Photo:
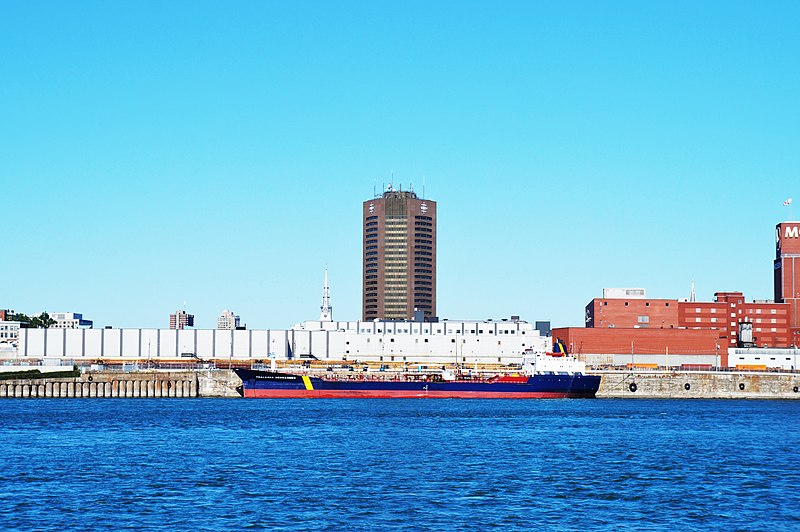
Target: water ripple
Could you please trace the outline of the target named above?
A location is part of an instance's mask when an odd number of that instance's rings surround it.
[[[59,528],[304,529],[583,529],[641,530],[683,527],[716,530],[796,529],[800,524],[800,493],[795,488],[794,460],[800,439],[800,402],[598,400],[594,401],[244,400],[69,400],[4,401],[0,416],[0,518],[5,529]]]

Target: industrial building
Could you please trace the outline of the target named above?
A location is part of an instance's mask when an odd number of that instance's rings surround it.
[[[435,201],[418,198],[413,191],[393,190],[391,186],[381,196],[363,202],[363,274],[362,317],[365,322],[376,319],[389,320],[415,319],[415,312],[421,312],[425,320],[432,320],[436,315],[436,217],[437,205]]]
[[[375,321],[363,322],[307,321],[285,330],[155,329],[20,329],[18,359],[67,359],[75,361],[104,360],[167,360],[186,359],[252,361],[272,358],[298,360],[318,359],[334,362],[350,361],[421,364],[457,363],[462,364],[520,364],[524,350],[547,352],[551,347],[550,337],[542,336],[528,321],[508,320],[418,322],[406,321]]]
[[[553,338],[561,340],[569,352],[577,356],[592,366],[656,365],[661,366],[699,365],[718,366],[727,366],[726,350],[720,348],[718,331],[697,329],[624,328],[591,328],[569,327],[552,329]]]
[[[793,371],[800,369],[798,365],[800,361],[800,349],[796,348],[788,349],[754,348],[730,348],[728,355],[730,367],[766,368]]]
[[[800,297],[800,267],[795,268],[795,261],[800,255],[800,222],[784,222],[776,225],[776,258],[774,262],[774,301],[762,300],[747,301],[742,292],[716,292],[713,302],[697,302],[693,294],[688,300],[647,298],[644,289],[604,289],[603,297],[594,299],[585,308],[585,328],[562,328],[553,330],[553,337],[561,339],[575,353],[610,364],[631,363],[684,364],[699,363],[725,367],[741,366],[743,360],[763,360],[758,354],[748,354],[750,349],[796,348],[800,343],[800,317],[797,310]],[[769,356],[767,363],[778,362],[777,357]],[[731,358],[734,349],[737,356]]]

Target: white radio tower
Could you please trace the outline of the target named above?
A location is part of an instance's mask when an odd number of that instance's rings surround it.
[[[325,270],[325,276],[323,292],[322,304],[321,308],[320,321],[327,322],[332,321],[332,307],[330,301],[330,292],[328,284],[328,273],[326,268]]]

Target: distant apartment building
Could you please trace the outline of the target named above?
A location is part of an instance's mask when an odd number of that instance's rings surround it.
[[[394,191],[391,187],[380,196],[363,202],[363,273],[362,316],[364,321],[414,319],[416,310],[428,321],[436,317],[436,202],[418,198],[413,191]]]
[[[228,310],[224,310],[218,318],[217,323],[217,329],[224,330],[236,330],[240,328],[240,316],[236,315],[232,312]]]
[[[49,315],[55,322],[50,328],[64,329],[87,328],[91,328],[93,325],[93,321],[84,319],[81,313],[66,313],[57,312]]]
[[[169,328],[173,330],[181,330],[187,327],[194,327],[194,315],[189,314],[183,310],[179,310],[170,315]]]
[[[9,320],[11,316],[15,314],[15,311],[8,309],[0,309],[0,321],[7,321]]]
[[[5,351],[12,351],[17,349],[19,337],[20,322],[14,321],[9,321],[5,319],[0,320],[0,352]]]

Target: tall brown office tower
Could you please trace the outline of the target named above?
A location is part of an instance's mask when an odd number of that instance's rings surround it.
[[[423,313],[427,321],[436,315],[436,202],[418,198],[413,191],[395,191],[390,188],[382,196],[363,202],[363,282],[362,315],[365,321],[377,319],[413,319],[415,310]]]

